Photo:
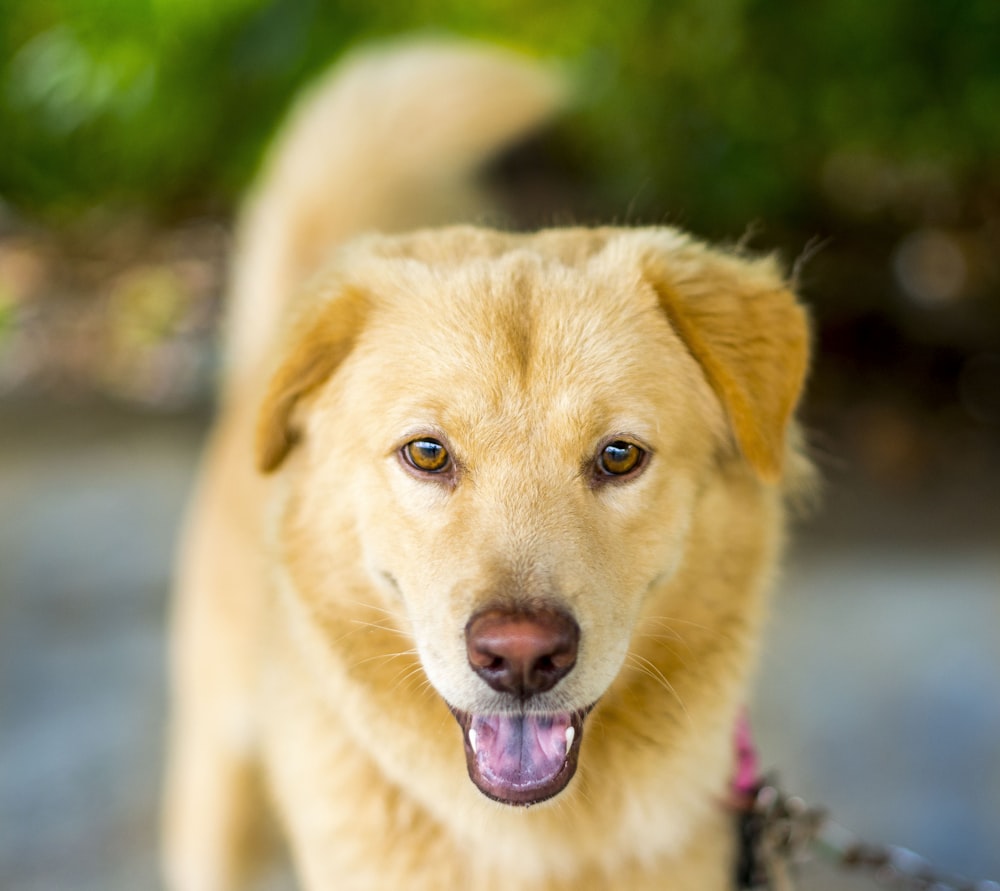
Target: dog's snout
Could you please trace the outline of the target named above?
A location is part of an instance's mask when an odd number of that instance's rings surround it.
[[[491,609],[475,615],[466,628],[468,660],[473,670],[495,690],[524,697],[548,691],[575,666],[580,636],[579,626],[567,613],[556,610],[513,611],[505,609]]]

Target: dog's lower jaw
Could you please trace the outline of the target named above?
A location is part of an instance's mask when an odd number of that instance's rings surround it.
[[[546,714],[519,713],[488,715],[471,714],[457,709],[451,709],[462,730],[469,778],[486,797],[503,804],[526,807],[546,801],[563,791],[575,775],[582,739],[584,721],[592,706],[577,711]]]

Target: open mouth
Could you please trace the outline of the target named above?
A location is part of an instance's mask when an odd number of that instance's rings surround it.
[[[588,708],[580,711],[548,714],[511,714],[477,715],[451,709],[463,731],[468,772],[471,780],[483,794],[496,801],[509,805],[529,806],[551,798],[563,790],[575,773],[585,717],[590,712]]]

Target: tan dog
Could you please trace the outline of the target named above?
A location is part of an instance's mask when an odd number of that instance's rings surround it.
[[[733,766],[732,743],[782,535],[783,493],[794,457],[790,425],[807,364],[807,320],[773,262],[709,248],[672,229],[572,229],[517,236],[468,226],[344,239],[361,229],[392,230],[469,206],[468,174],[488,155],[553,112],[563,95],[557,80],[540,67],[496,50],[444,43],[373,51],[347,62],[299,108],[245,217],[235,278],[224,405],[190,517],[180,573],[173,654],[174,719],[167,801],[166,863],[169,886],[180,891],[239,887],[267,792],[304,889],[424,891],[524,889],[722,890],[733,887],[733,818],[725,806]]]

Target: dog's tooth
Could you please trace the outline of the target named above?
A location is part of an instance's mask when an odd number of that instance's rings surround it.
[[[471,749],[475,755],[477,752],[477,735],[474,729],[470,728],[468,732],[468,737]]]
[[[566,751],[569,752],[573,742],[575,736],[575,732],[574,727],[571,725],[566,728],[565,734],[566,746]]]

